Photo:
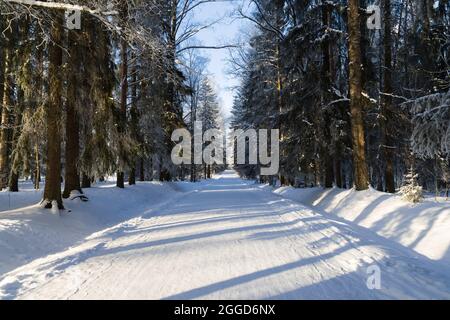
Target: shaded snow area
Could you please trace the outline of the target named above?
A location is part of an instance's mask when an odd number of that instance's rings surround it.
[[[398,239],[387,239],[357,224],[306,206],[273,193],[271,189],[239,179],[232,171],[226,172],[209,181],[195,184],[183,183],[158,184],[146,182],[120,191],[108,183],[86,191],[90,202],[65,201],[70,211],[57,216],[32,204],[39,198],[33,191],[23,192],[20,203],[29,207],[0,212],[0,298],[7,299],[379,299],[450,298],[450,267],[398,243]],[[372,290],[367,287],[368,267],[379,267],[381,288]],[[6,193],[0,193],[1,210],[5,210]],[[355,205],[355,215],[361,209]]]
[[[447,264],[450,272],[450,201],[444,198],[426,197],[423,202],[414,204],[405,201],[400,196],[379,192],[373,189],[361,192],[351,190],[314,188],[298,189],[287,187],[275,189],[275,193],[289,199],[294,200],[311,207],[318,211],[342,218],[369,229],[384,237],[393,240],[422,254],[434,260]]]

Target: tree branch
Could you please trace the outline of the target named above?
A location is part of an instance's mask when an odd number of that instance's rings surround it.
[[[12,4],[17,4],[29,6],[35,6],[52,9],[68,10],[75,11],[80,11],[89,13],[95,15],[99,14],[107,16],[108,15],[116,15],[119,13],[116,11],[102,11],[98,9],[91,9],[85,6],[79,5],[68,4],[59,2],[48,2],[33,0],[2,0]]]

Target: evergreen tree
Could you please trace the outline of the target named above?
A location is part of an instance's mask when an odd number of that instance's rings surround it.
[[[411,202],[416,203],[421,201],[423,197],[422,191],[422,187],[419,185],[417,180],[418,176],[415,172],[413,168],[412,167],[406,175],[405,174],[405,179],[404,184],[400,189],[400,193],[402,196],[404,200]]]

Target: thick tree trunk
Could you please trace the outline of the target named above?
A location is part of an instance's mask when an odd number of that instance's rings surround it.
[[[135,60],[133,67],[131,70],[132,77],[131,98],[132,99],[130,113],[130,124],[132,137],[135,141],[140,142],[139,133],[139,118],[137,105],[138,85],[136,62]],[[129,185],[136,185],[136,162],[137,164],[136,158],[134,153],[131,160],[132,165],[130,169],[128,183],[129,181]],[[132,56],[133,60],[136,57]]]
[[[366,160],[365,140],[364,119],[362,88],[362,72],[361,68],[362,64],[361,55],[361,36],[360,23],[359,0],[349,0],[349,49],[350,71],[350,101],[352,132],[354,181],[356,190],[366,190],[369,186],[369,178]]]
[[[9,153],[9,145],[11,137],[11,113],[13,106],[13,86],[14,86],[12,73],[13,57],[12,43],[8,43],[7,49],[5,51],[4,74],[5,74],[3,94],[3,104],[1,116],[0,143],[0,191],[8,186],[9,171],[8,161]],[[11,33],[7,34],[11,37]]]
[[[12,170],[9,180],[9,186],[8,188],[10,192],[18,192],[19,190],[19,186],[18,182],[19,178],[19,174],[13,171]]]
[[[123,188],[121,189],[125,188],[125,175],[123,171],[118,171],[117,174],[117,179],[116,186],[119,188]]]
[[[2,114],[2,110],[4,93],[4,89],[5,71],[5,57],[6,41],[4,37],[0,35],[0,115]],[[3,31],[3,18],[0,14],[0,27]]]
[[[284,111],[282,94],[283,88],[283,82],[281,70],[281,46],[277,43],[276,50],[276,59],[277,81],[276,90],[277,94],[278,114],[279,119],[278,128],[280,131],[280,156],[281,162],[279,174],[280,185],[286,185],[286,179],[284,175],[283,164],[285,158],[284,145],[284,138],[285,134],[283,129],[284,127],[281,118]]]
[[[279,148],[280,156],[280,165],[278,177],[281,185],[287,185],[287,179],[285,176],[285,168],[284,170],[286,154],[284,143],[285,137],[286,135],[282,121],[282,116],[285,110],[283,97],[284,85],[282,57],[281,46],[282,39],[277,35],[275,50],[276,74],[276,94],[278,114],[278,128],[280,131],[280,144]],[[281,30],[283,26],[284,22],[284,0],[274,0],[275,18],[275,26],[277,30]]]
[[[11,150],[15,150],[18,141],[21,134],[22,113],[21,110],[23,107],[23,91],[19,90],[17,102],[18,102],[17,107],[16,105],[17,110],[15,116],[13,135],[12,142]],[[8,184],[8,188],[10,192],[19,192],[19,178],[20,158],[13,153],[11,158],[12,165],[10,171],[9,179]]]
[[[66,133],[65,156],[65,183],[63,195],[64,198],[68,198],[73,190],[82,193],[78,168],[78,163],[80,152],[80,147],[79,142],[80,138],[79,127],[79,119],[77,107],[77,103],[78,99],[77,94],[78,88],[77,73],[77,69],[80,65],[80,58],[77,46],[76,35],[74,31],[69,31],[69,45],[71,49],[70,64],[68,75],[67,103],[66,104]]]
[[[77,112],[74,108],[73,104],[68,101],[66,113],[66,138],[65,153],[66,157],[65,168],[65,183],[63,195],[64,198],[68,198],[73,190],[82,193],[80,183],[80,179],[78,171],[79,149],[79,122]]]
[[[391,94],[393,93],[392,82],[392,50],[391,15],[391,0],[384,0],[384,65],[383,90],[384,94],[382,97],[382,106],[381,123],[382,137],[381,142],[384,153],[385,167],[384,178],[386,191],[390,193],[395,193],[394,168],[394,157],[395,157],[392,133],[390,131],[391,124],[390,123],[391,116],[390,115],[390,111],[392,107],[392,98]]]
[[[46,108],[47,130],[47,151],[46,174],[44,196],[43,200],[46,204],[46,208],[52,208],[52,203],[56,201],[59,209],[64,209],[61,194],[61,112],[62,100],[61,96],[62,90],[62,78],[61,80],[62,58],[63,54],[61,46],[63,38],[63,29],[62,25],[63,21],[61,14],[56,12],[55,17],[55,21],[52,27],[51,34],[51,41],[49,49],[49,99]]]
[[[87,188],[91,188],[91,179],[87,174],[83,173],[82,176],[82,178],[81,187],[85,189]]]
[[[34,108],[37,108],[40,103],[44,100],[44,81],[43,77],[44,73],[44,49],[41,45],[37,50],[36,54],[37,70],[38,75],[36,83],[36,87],[39,92],[36,96],[36,100],[34,100],[33,105]],[[41,174],[41,166],[40,141],[37,129],[34,129],[33,145],[34,159],[34,169],[33,173],[34,181],[34,186],[35,190],[40,190]],[[41,41],[41,37],[37,35],[37,42]]]
[[[136,183],[136,170],[134,166],[133,165],[130,169],[129,173],[128,180],[129,185],[135,185]]]
[[[21,134],[22,128],[22,116],[24,105],[24,91],[19,86],[17,94],[17,102],[16,109],[14,117],[15,118],[14,122],[13,137],[11,143],[11,150],[13,150],[11,158],[12,165],[10,171],[9,179],[8,184],[8,188],[10,192],[19,192],[19,186],[18,182],[19,178],[19,171],[21,160],[19,156],[13,151],[16,150],[18,141]]]
[[[1,76],[3,85],[1,90],[2,100],[0,101],[2,105],[0,121],[1,126],[0,133],[0,190],[8,186],[9,172],[9,160],[8,162],[10,147],[9,143],[12,137],[11,130],[11,116],[13,105],[14,81],[12,71],[13,73],[14,45],[15,45],[13,37],[14,35],[10,27],[5,32],[4,38],[2,40],[5,44],[2,65]]]
[[[120,69],[121,77],[120,75],[121,82],[120,105],[120,116],[119,133],[124,134],[126,130],[127,99],[128,95],[128,45],[125,39],[121,39],[121,65]],[[119,159],[119,169],[117,173],[117,187],[121,188],[125,188],[124,182],[125,176],[123,170],[124,163],[124,159]],[[123,1],[121,4],[120,13],[120,18],[122,22],[122,25],[125,25],[128,17],[128,10],[127,1]],[[121,157],[123,152],[121,151]]]
[[[329,92],[331,88],[332,80],[331,81],[332,74],[330,56],[330,42],[329,35],[328,32],[322,43],[322,72],[321,77],[322,91],[321,112],[322,116],[323,136],[324,140],[322,143],[323,164],[325,177],[324,182],[324,188],[332,188],[334,181],[334,164],[331,157],[330,148],[332,141],[330,123],[331,119],[326,108],[329,98]],[[323,28],[329,28],[331,21],[330,8],[327,3],[322,3],[322,24]]]

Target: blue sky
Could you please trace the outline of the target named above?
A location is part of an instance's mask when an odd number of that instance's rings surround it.
[[[202,23],[215,21],[222,17],[227,17],[211,27],[200,32],[195,38],[200,41],[202,45],[216,45],[235,44],[238,40],[241,31],[248,27],[248,23],[241,19],[233,19],[232,14],[237,6],[242,5],[243,1],[222,1],[207,3],[199,7],[194,14],[194,20]],[[216,84],[220,100],[221,100],[221,106],[225,116],[229,117],[233,102],[233,93],[232,88],[239,83],[237,79],[227,74],[227,59],[230,52],[226,49],[222,50],[202,50],[201,55],[209,59],[208,70]]]

